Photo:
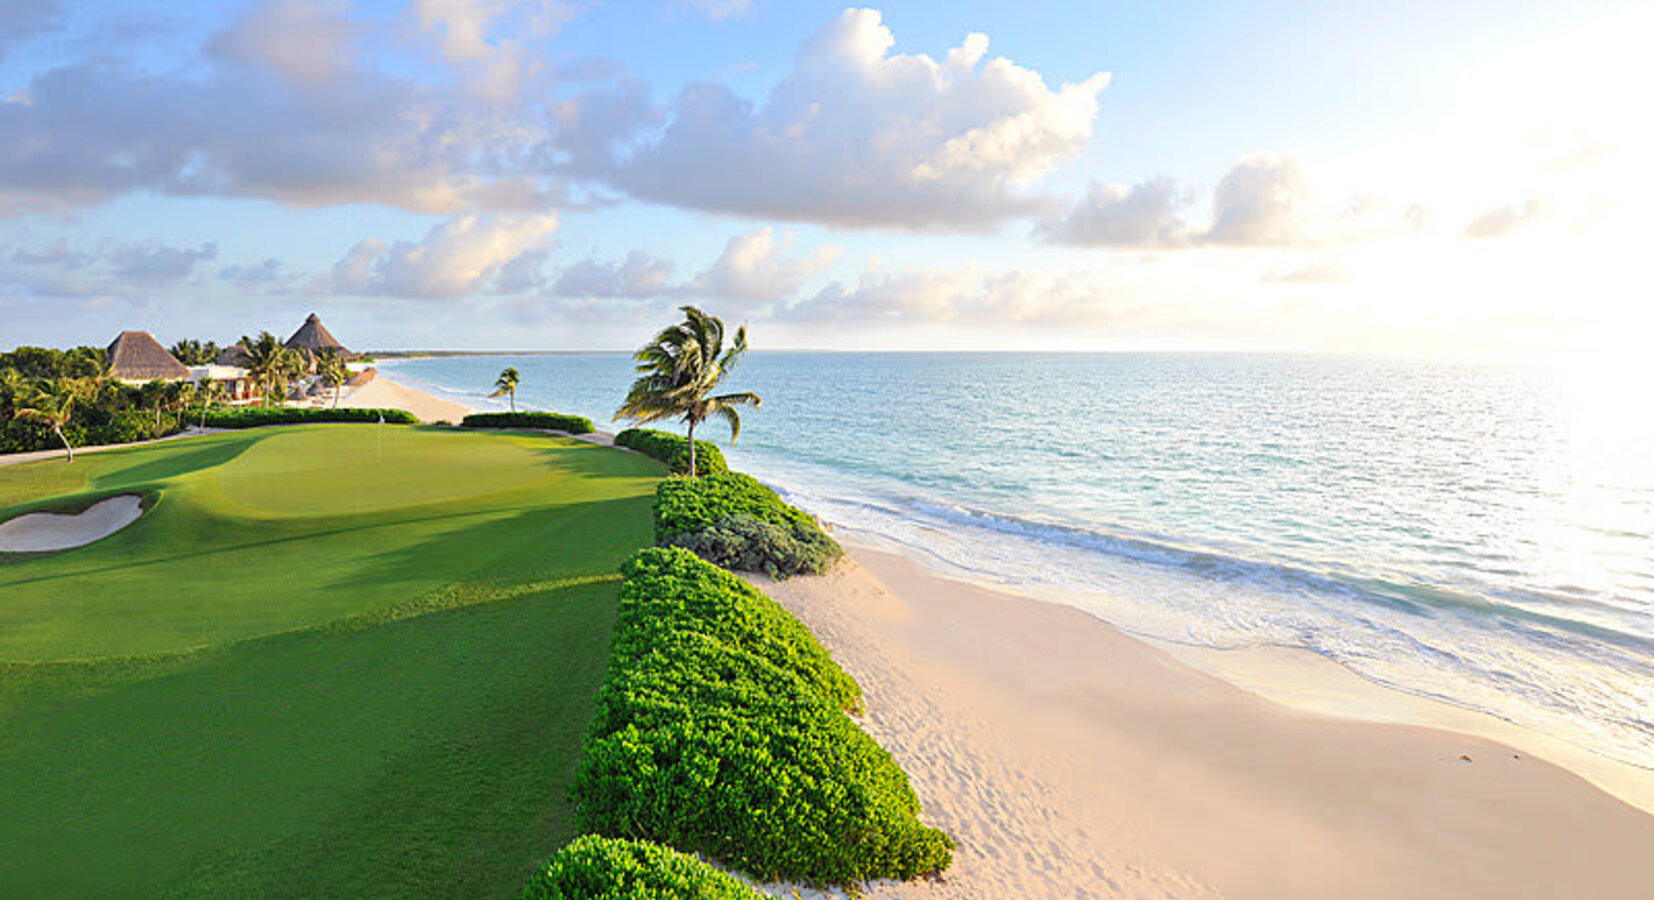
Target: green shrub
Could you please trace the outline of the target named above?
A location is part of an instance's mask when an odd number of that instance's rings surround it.
[[[595,430],[592,422],[586,417],[548,412],[524,412],[477,413],[465,416],[461,423],[462,427],[475,428],[513,428],[542,429],[560,431],[575,435],[588,434]]]
[[[633,626],[616,632],[613,654],[618,657],[635,657],[648,650],[648,644],[667,632],[682,630],[697,631],[759,656],[801,678],[835,706],[851,712],[861,710],[861,690],[854,680],[838,666],[805,625],[757,588],[743,580],[677,549],[656,549],[639,552],[622,566],[623,584],[621,598]]]
[[[721,859],[762,879],[793,879],[843,885],[876,878],[910,878],[942,870],[951,862],[952,839],[918,821],[919,803],[899,765],[843,712],[843,688],[834,686],[836,668],[804,628],[759,592],[737,589],[738,580],[682,550],[653,549],[642,552],[626,567],[613,655],[574,789],[579,826],[602,835],[642,837]]]
[[[764,895],[703,861],[656,844],[588,835],[578,838],[550,859],[543,869],[530,878],[521,900],[764,900]]]
[[[285,424],[340,422],[379,422],[381,415],[387,424],[418,424],[418,419],[409,412],[396,409],[374,409],[352,408],[323,409],[250,406],[209,408],[203,419],[207,427],[236,429]]]
[[[666,463],[673,474],[687,475],[689,470],[689,443],[686,437],[669,432],[652,429],[634,429],[623,430],[615,438],[615,445],[632,449]],[[703,476],[727,472],[728,467],[721,451],[715,444],[702,440],[696,440],[697,474]]]
[[[657,488],[654,510],[657,544],[686,547],[709,561],[727,568],[765,573],[778,579],[800,574],[824,574],[843,553],[842,549],[811,516],[781,500],[774,492],[749,475],[727,472],[696,479],[674,478],[662,482]]]

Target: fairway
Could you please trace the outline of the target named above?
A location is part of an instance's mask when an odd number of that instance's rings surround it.
[[[0,520],[30,508],[75,507],[116,492],[142,493],[151,507],[134,525],[93,545],[49,555],[0,557],[0,883],[9,897],[473,897],[514,895],[532,864],[570,837],[567,785],[606,661],[619,562],[651,538],[649,502],[663,468],[642,456],[549,436],[368,425],[322,425],[233,433],[0,469]]]

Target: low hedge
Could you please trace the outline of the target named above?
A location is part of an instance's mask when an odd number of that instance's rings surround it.
[[[652,843],[587,835],[576,839],[548,861],[544,867],[530,878],[521,900],[766,900],[765,896],[732,876],[694,857]]]
[[[339,408],[324,409],[252,406],[235,406],[209,409],[204,416],[204,424],[208,427],[238,429],[271,425],[340,422],[379,422],[381,415],[387,424],[418,424],[419,420],[412,413],[397,409]],[[186,414],[188,418],[199,418],[198,413]]]
[[[645,549],[625,566],[613,655],[575,784],[576,818],[581,829],[613,837],[642,837],[722,860],[764,880],[791,879],[820,884],[850,884],[876,878],[910,878],[939,871],[950,865],[953,843],[947,835],[918,821],[919,804],[900,766],[844,713],[842,676],[813,637],[770,600],[685,550]]]
[[[625,430],[616,435],[614,443],[618,446],[632,449],[666,463],[673,474],[687,475],[689,471],[689,443],[686,437],[669,432],[652,429],[634,429]],[[727,472],[728,467],[721,451],[715,444],[702,440],[696,440],[696,462],[697,474],[703,476]]]
[[[660,483],[653,503],[657,544],[684,547],[713,563],[736,570],[762,572],[776,578],[825,573],[843,553],[842,548],[824,532],[813,517],[781,500],[772,490],[744,473],[727,472],[696,479],[674,478]]]
[[[757,655],[801,678],[838,708],[852,712],[861,710],[862,695],[858,684],[836,664],[806,626],[763,592],[742,579],[675,549],[658,549],[639,552],[623,565],[623,597],[630,614],[639,618],[638,627],[616,633],[612,651],[615,656],[635,657],[644,653],[658,632],[685,629],[700,632]]]
[[[587,417],[547,412],[524,412],[481,413],[466,415],[460,424],[464,428],[520,428],[554,430],[576,435],[589,434],[595,430],[593,423]]]

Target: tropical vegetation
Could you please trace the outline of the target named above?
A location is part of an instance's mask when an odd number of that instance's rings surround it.
[[[476,413],[465,416],[460,423],[462,427],[509,429],[515,428],[559,431],[574,435],[590,434],[595,430],[593,423],[583,416],[546,412],[513,412],[509,413]]]
[[[511,411],[515,413],[515,394],[520,382],[520,375],[516,367],[507,367],[499,375],[494,385],[495,389],[489,397],[496,397],[509,394]]]
[[[741,571],[760,572],[779,579],[802,574],[824,574],[844,552],[811,515],[783,501],[774,491],[744,473],[727,472],[695,479],[673,478],[660,483],[653,510],[658,544],[684,547],[716,565]]]
[[[634,450],[664,462],[673,474],[689,475],[691,451],[689,440],[683,436],[661,430],[632,428],[621,431],[614,439],[615,445]],[[728,466],[719,448],[709,441],[697,440],[695,444],[695,453],[701,474],[715,474],[728,471]]]
[[[804,627],[750,585],[681,549],[644,550],[626,564],[611,660],[575,786],[579,825],[605,836],[643,838],[711,856],[763,880],[782,879],[846,885],[877,878],[909,878],[941,871],[950,864],[953,843],[947,835],[918,821],[919,804],[903,772],[890,756],[844,713],[860,695]]]
[[[766,896],[726,873],[694,857],[649,842],[606,838],[590,835],[580,837],[552,857],[529,881],[521,900],[767,900]]]
[[[231,406],[204,410],[201,419],[203,427],[239,429],[278,425],[321,423],[357,423],[418,424],[418,418],[401,409],[351,408],[326,408]]]
[[[175,411],[178,399],[105,378],[106,352],[99,348],[81,347],[66,351],[34,347],[20,347],[8,353],[0,353],[0,453],[13,453],[129,442],[155,438],[178,430],[177,417],[163,422],[161,411]],[[36,402],[43,396],[63,399],[72,395],[74,399],[57,429],[49,423],[54,418]],[[32,409],[49,415],[19,415],[20,409]]]
[[[674,417],[686,423],[689,452],[688,476],[698,475],[695,428],[712,416],[724,420],[730,428],[732,441],[738,438],[741,427],[739,407],[758,407],[762,400],[752,392],[712,393],[734,368],[747,349],[746,326],[739,327],[727,349],[724,344],[725,328],[722,320],[691,306],[683,306],[684,321],[665,328],[634,354],[638,374],[615,418],[628,418],[642,424]]]
[[[256,339],[243,335],[238,344],[248,355],[243,367],[261,389],[265,405],[279,405],[284,401],[293,382],[304,375],[307,360],[300,352],[287,347],[270,331],[262,331]]]

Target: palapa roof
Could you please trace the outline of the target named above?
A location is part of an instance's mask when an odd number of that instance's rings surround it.
[[[231,344],[221,350],[216,359],[215,364],[221,366],[231,366],[245,369],[251,360],[250,355],[245,348],[238,344]]]
[[[109,376],[123,380],[186,379],[190,377],[190,370],[169,353],[150,333],[142,331],[124,331],[108,346]]]
[[[307,351],[313,356],[317,356],[327,349],[336,349],[342,354],[349,353],[328,331],[316,314],[311,313],[301,327],[286,341],[285,346],[291,349]]]

